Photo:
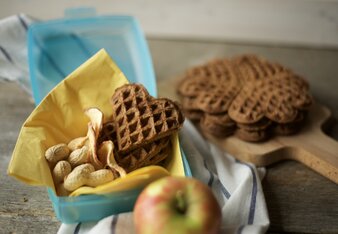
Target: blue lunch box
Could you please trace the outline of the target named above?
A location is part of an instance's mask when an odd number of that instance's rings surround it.
[[[44,97],[56,85],[80,65],[102,48],[104,48],[118,65],[130,82],[135,82],[142,83],[147,89],[152,96],[157,96],[156,80],[148,47],[144,36],[136,19],[130,16],[101,16],[97,17],[76,19],[62,19],[31,24],[28,30],[28,52],[30,76],[33,95],[35,104],[39,104]],[[101,195],[84,195],[77,197],[57,197],[53,190],[48,188],[48,193],[57,217],[62,223],[72,223],[90,221],[96,221],[110,215],[125,212],[132,211],[136,199],[142,188],[127,191]],[[183,151],[181,151],[184,169],[186,176],[191,176],[189,165]]]

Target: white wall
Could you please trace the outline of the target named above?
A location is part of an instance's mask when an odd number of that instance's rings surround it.
[[[49,19],[62,17],[66,8],[84,6],[95,7],[98,14],[129,14],[138,18],[147,37],[176,38],[193,38],[211,40],[224,40],[238,42],[245,42],[294,45],[328,47],[338,47],[338,1],[282,0],[261,0],[257,1],[251,0],[146,0],[61,0],[54,1],[39,0],[0,0],[0,18],[21,12],[25,13],[40,19]]]

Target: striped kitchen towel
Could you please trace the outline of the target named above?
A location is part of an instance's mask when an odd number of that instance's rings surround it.
[[[217,198],[222,210],[222,233],[236,234],[245,233],[250,234],[261,233],[265,233],[269,225],[269,220],[264,196],[261,185],[261,180],[266,172],[264,168],[257,168],[251,164],[238,161],[212,144],[208,143],[197,131],[193,125],[187,120],[180,134],[180,140],[182,148],[188,160],[193,176],[208,185],[212,190]],[[77,233],[81,234],[88,233],[92,234],[97,233],[114,233],[118,234],[129,233],[135,233],[132,213],[124,213],[110,216],[97,222],[70,224],[62,224],[58,232],[59,234],[70,233]]]
[[[12,81],[16,82],[27,92],[31,94],[28,66],[26,38],[28,26],[34,21],[32,18],[23,14],[18,14],[0,20],[0,81]]]

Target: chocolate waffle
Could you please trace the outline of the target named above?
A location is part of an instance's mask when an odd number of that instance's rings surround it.
[[[291,135],[299,131],[305,120],[306,112],[307,111],[299,111],[296,118],[293,122],[289,123],[275,123],[274,129],[273,129],[275,134],[280,135]]]
[[[203,131],[211,134],[217,137],[223,137],[228,136],[233,134],[236,129],[236,124],[232,119],[231,121],[230,117],[225,113],[217,115],[206,114],[204,115],[200,122],[200,126]]]
[[[270,79],[273,75],[286,72],[287,73],[291,72],[291,71],[277,63],[273,63],[261,57],[251,54],[246,55],[237,56],[231,60],[233,63],[235,67],[237,67],[239,73],[240,79],[242,79],[244,83],[253,82],[264,79]]]
[[[179,86],[178,93],[182,96],[185,103],[182,103],[184,109],[188,108],[214,114],[222,113],[226,112],[232,100],[240,89],[241,85],[239,80],[236,75],[236,71],[228,60],[214,60],[203,66],[197,67],[186,72],[186,74]]]
[[[270,79],[261,80],[243,88],[233,101],[229,109],[229,114],[232,119],[237,122],[247,124],[258,122],[261,118],[266,117],[271,120],[278,123],[288,123],[292,122],[296,119],[299,109],[307,109],[311,104],[311,99],[307,92],[306,86],[301,79],[290,73],[286,73],[280,74],[274,76]]]
[[[269,137],[271,132],[272,121],[265,117],[263,117],[258,121],[254,123],[246,124],[241,123],[237,123],[237,129],[235,133],[236,136],[241,139],[247,141],[252,142],[256,142],[263,141]]]
[[[237,123],[237,127],[247,131],[260,131],[264,130],[268,128],[272,125],[272,121],[265,117],[256,122],[252,124],[249,124]]]
[[[181,128],[183,124],[184,118],[177,104],[170,100],[164,98],[156,99],[151,97],[143,86],[139,84],[126,84],[115,90],[111,100],[113,113],[114,126],[116,130],[116,146],[118,154],[125,154],[139,147],[141,147],[149,143],[170,135],[175,131]]]
[[[171,151],[170,137],[166,137],[147,144],[142,147],[136,149],[124,155],[119,154],[116,159],[119,164],[129,172],[139,168],[151,165],[157,165],[164,161],[170,155]]]
[[[114,121],[112,121],[110,122],[104,123],[98,139],[98,144],[99,146],[102,142],[111,140],[116,148],[117,143],[117,139],[115,125]]]
[[[238,128],[235,132],[235,136],[236,136],[241,139],[245,141],[252,142],[260,142],[266,140],[270,135],[269,136],[269,131],[262,130],[256,131],[248,131],[244,129]]]
[[[129,153],[123,154],[115,152],[116,154],[116,160],[118,164],[122,167],[128,172],[132,171],[138,168],[150,165],[154,165],[158,164],[164,160],[170,155],[170,150],[165,149],[167,148],[171,149],[170,136],[168,136],[142,146],[135,149]],[[111,140],[116,148],[117,142],[117,137],[114,122],[108,122],[103,125],[102,130],[99,137],[98,142],[100,144],[105,141]]]
[[[238,123],[247,124],[253,124],[259,121],[263,118],[264,118],[264,110],[262,104],[261,106],[261,101],[257,92],[257,87],[252,88],[247,86],[242,89],[240,93],[236,97],[231,104],[230,109],[229,107],[228,113],[231,119]]]
[[[204,112],[199,110],[183,110],[184,115],[192,121],[197,123],[201,120],[204,115]]]

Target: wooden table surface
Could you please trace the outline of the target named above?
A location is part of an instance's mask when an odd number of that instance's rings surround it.
[[[336,120],[338,116],[338,50],[298,48],[285,48],[274,46],[233,44],[229,43],[148,39],[158,83],[159,95],[176,99],[174,85],[177,81],[176,77],[184,71],[187,67],[205,62],[209,59],[217,57],[230,56],[243,53],[255,53],[288,66],[301,75],[305,76],[310,83],[312,93],[317,100],[331,109]],[[338,185],[296,162],[286,161],[268,167],[266,176],[262,182],[271,224],[269,229],[269,233],[279,233],[283,232],[296,233],[338,233]],[[45,188],[28,186],[7,176],[6,171],[21,126],[34,107],[32,100],[15,83],[0,83],[0,180],[0,233],[56,233],[60,225],[55,216]],[[333,138],[338,139],[337,128],[333,126],[330,133]]]

